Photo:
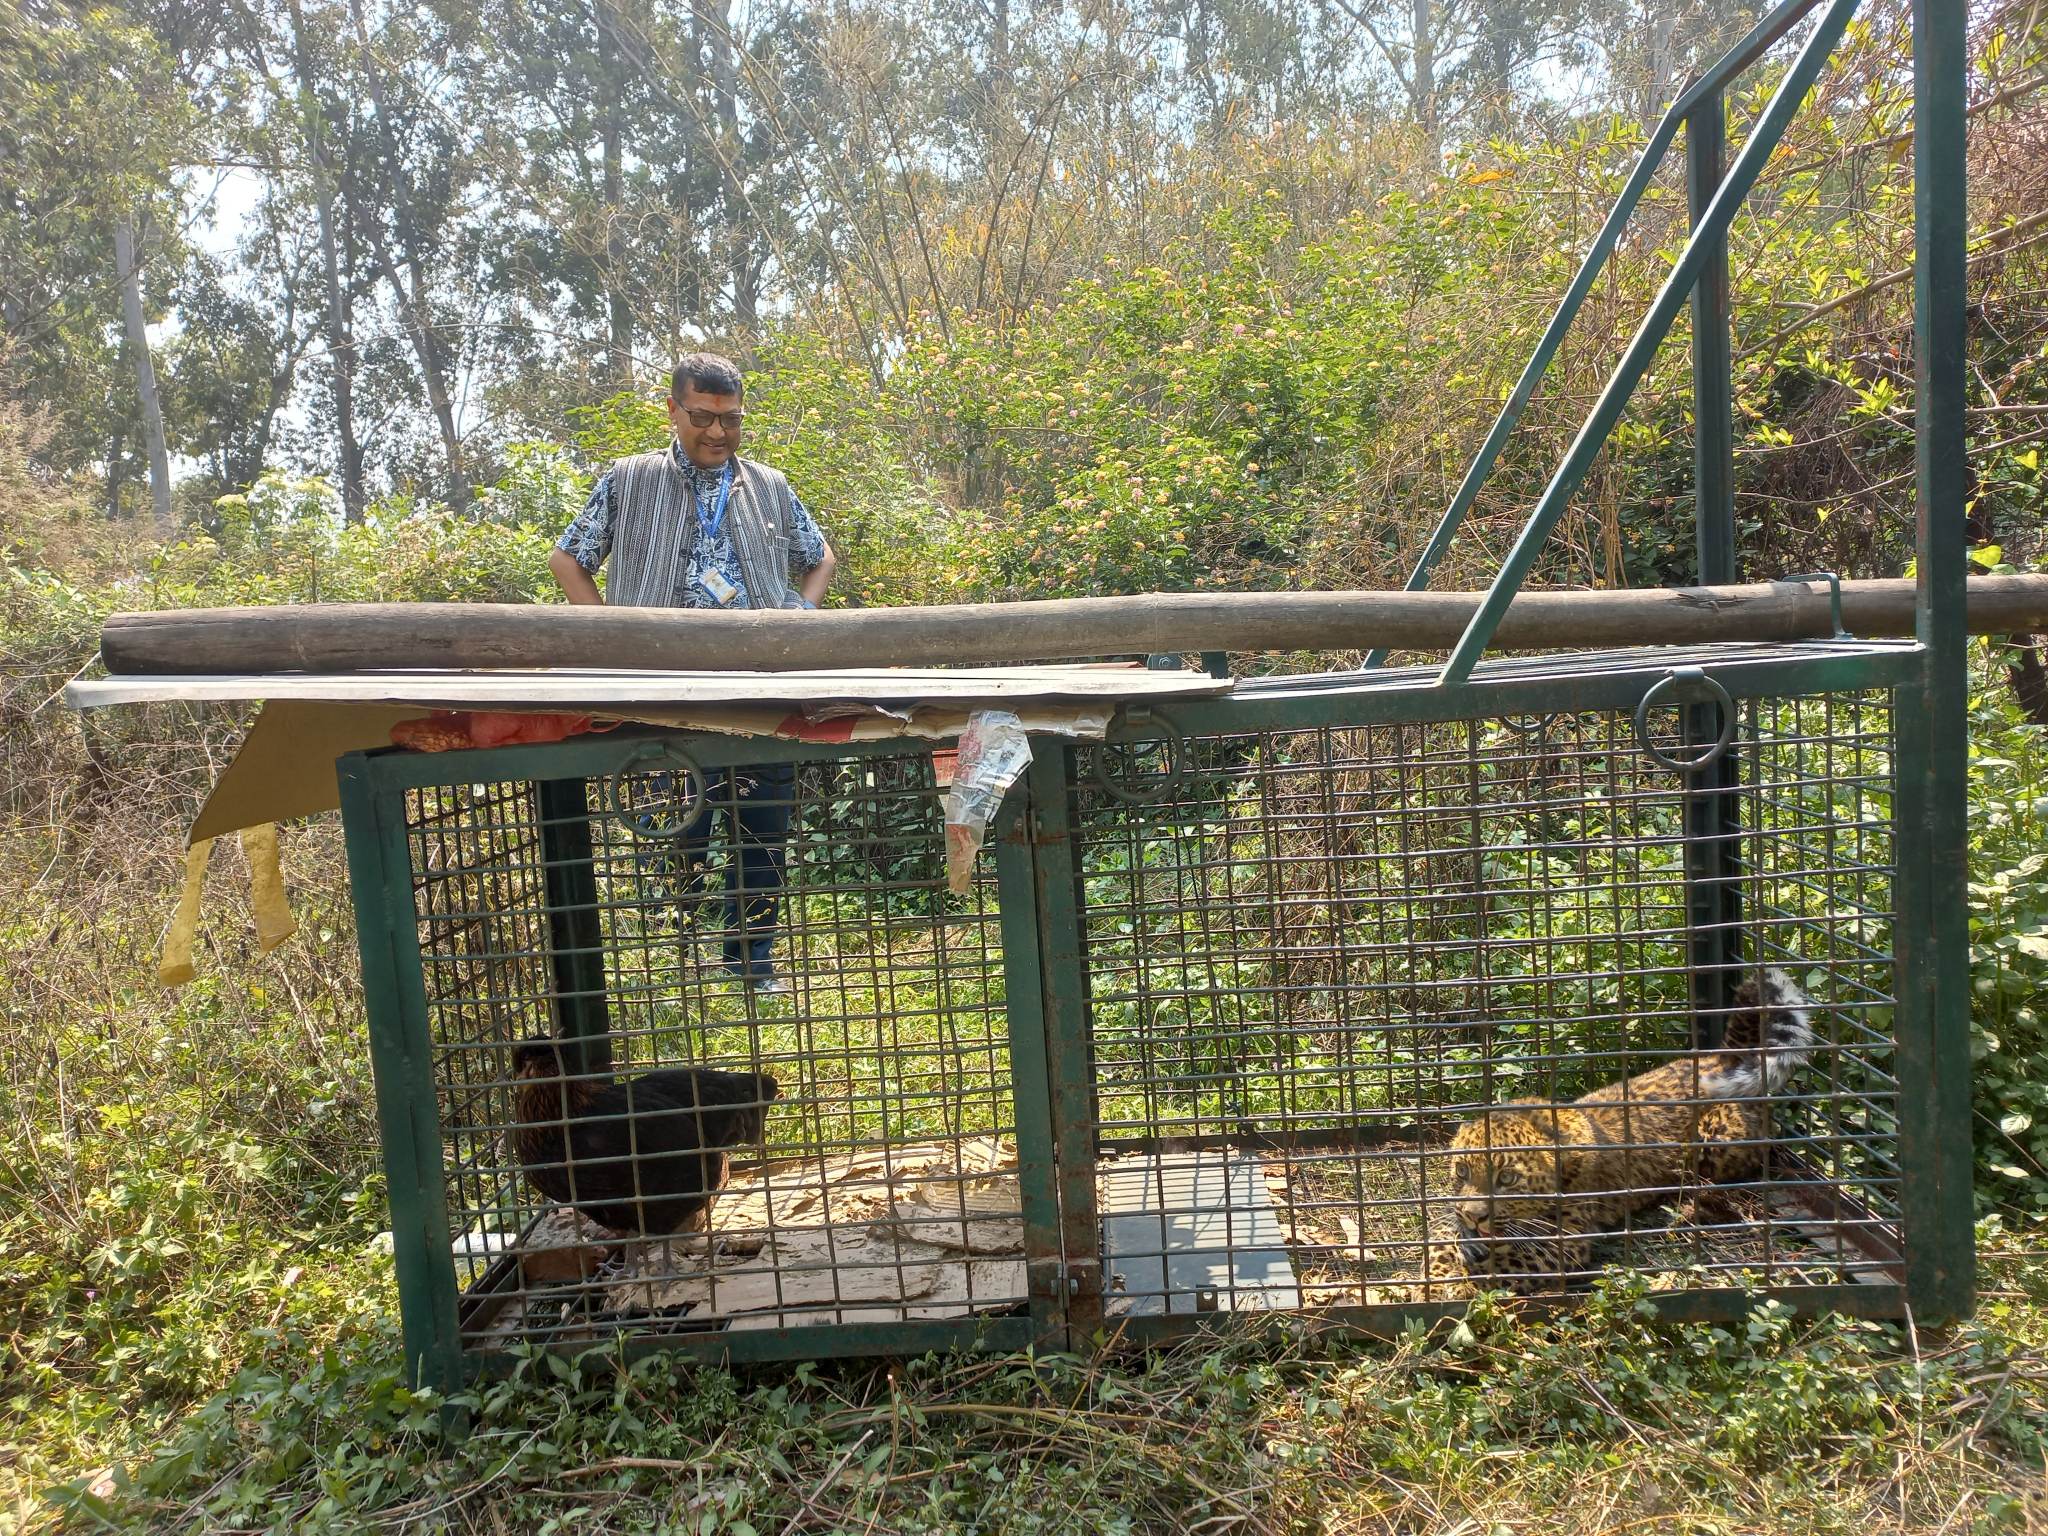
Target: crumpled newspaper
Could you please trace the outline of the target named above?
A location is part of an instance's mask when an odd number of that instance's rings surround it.
[[[970,886],[976,856],[985,839],[987,827],[1003,797],[1032,761],[1029,739],[1017,714],[1006,710],[974,711],[960,740],[944,805],[948,889],[963,896]]]

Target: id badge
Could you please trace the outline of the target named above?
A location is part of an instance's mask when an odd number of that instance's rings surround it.
[[[738,594],[738,589],[716,569],[707,569],[700,575],[700,584],[718,606],[722,607],[730,603]]]

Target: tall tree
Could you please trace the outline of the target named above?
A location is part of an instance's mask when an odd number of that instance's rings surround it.
[[[355,379],[358,363],[354,333],[353,292],[343,267],[341,238],[337,225],[343,179],[333,159],[328,128],[330,113],[318,90],[313,41],[300,0],[289,0],[289,43],[296,89],[293,116],[299,129],[318,232],[323,292],[323,318],[345,521],[361,522],[366,504],[363,456],[357,433],[355,409]]]
[[[1532,76],[1540,67],[1576,64],[1584,59],[1588,19],[1603,9],[1603,0],[1334,0],[1368,38],[1372,53],[1395,83],[1408,115],[1438,152],[1455,127],[1494,133],[1509,125],[1514,103],[1540,91]]]
[[[451,163],[457,154],[449,132],[425,131],[435,175],[441,184],[431,210],[416,196],[396,114],[398,103],[392,79],[372,41],[361,0],[349,0],[362,77],[372,101],[382,158],[375,170],[377,189],[389,203],[389,231],[383,219],[370,219],[365,232],[405,324],[445,456],[448,500],[456,512],[466,512],[473,497],[450,385],[450,358],[434,312],[431,251],[452,186],[461,174]]]
[[[286,407],[297,387],[304,359],[320,335],[317,243],[288,221],[297,204],[268,192],[253,213],[251,233],[226,255],[195,251],[173,296],[180,326],[165,348],[174,451],[198,463],[209,498],[246,490],[272,464]]]
[[[177,103],[185,130],[163,168],[163,190],[151,187],[134,211],[118,205],[113,212],[114,259],[121,275],[127,348],[134,367],[157,526],[165,536],[172,532],[170,464],[158,372],[143,320],[143,275],[164,249],[153,205],[181,199],[176,172],[199,170],[232,157],[243,126],[238,90],[224,68],[223,38],[229,14],[200,0],[129,0],[127,11],[152,34],[171,68],[171,80],[154,82],[154,89],[166,89]]]
[[[626,51],[621,45],[620,17],[615,0],[592,0],[597,61],[594,82],[598,98],[602,167],[602,214],[604,241],[604,279],[612,388],[628,392],[634,387],[633,308],[627,285],[624,173],[625,137],[624,112]]]
[[[739,71],[733,27],[731,0],[691,0],[697,45],[708,64],[704,75],[712,108],[708,125],[711,152],[718,169],[721,227],[713,245],[714,258],[724,269],[729,291],[734,327],[750,333],[758,320],[759,276],[754,269],[750,209],[744,185],[739,122]]]
[[[1663,114],[1687,74],[1717,57],[1760,14],[1756,0],[1612,0],[1592,13],[1592,34],[1599,40],[1609,87],[1618,105],[1648,127]]]
[[[184,250],[166,235],[181,219],[181,195],[173,171],[197,157],[196,110],[174,59],[151,33],[116,12],[22,7],[0,0],[0,88],[9,102],[0,119],[0,308],[5,353],[17,388],[48,410],[53,428],[45,450],[67,466],[101,457],[108,467],[110,508],[118,508],[126,445],[146,432],[142,420],[154,410],[150,456],[153,500],[167,519],[170,466],[160,447],[162,403],[146,338],[151,304],[161,299]]]

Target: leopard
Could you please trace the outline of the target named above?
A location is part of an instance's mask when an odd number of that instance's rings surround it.
[[[1811,1000],[1781,968],[1769,967],[1737,988],[1720,1047],[1680,1055],[1646,1071],[1591,1091],[1568,1105],[1525,1099],[1490,1107],[1460,1127],[1448,1148],[1458,1260],[1475,1285],[1522,1294],[1558,1290],[1593,1277],[1596,1245],[1626,1230],[1630,1214],[1703,1187],[1752,1179],[1761,1174],[1772,1125],[1772,1102],[1817,1048]]]

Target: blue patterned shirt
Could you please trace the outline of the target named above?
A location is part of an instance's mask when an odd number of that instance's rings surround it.
[[[669,452],[680,469],[689,477],[699,510],[699,526],[683,568],[679,572],[671,606],[693,608],[746,608],[752,606],[728,522],[712,535],[704,522],[716,505],[723,471],[701,469],[685,458],[679,443],[672,443]],[[584,508],[558,541],[557,547],[570,554],[584,570],[594,575],[611,553],[616,503],[610,471],[598,480]],[[792,490],[793,511],[790,568],[792,584],[824,562],[825,540],[814,520]],[[714,571],[735,589],[731,603],[721,605],[714,599],[704,577]]]

